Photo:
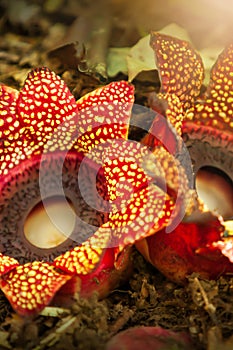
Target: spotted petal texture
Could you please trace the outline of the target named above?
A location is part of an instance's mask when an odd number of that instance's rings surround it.
[[[144,139],[144,145],[127,140],[130,115],[133,102],[133,86],[126,82],[114,82],[98,89],[80,99],[77,103],[65,84],[56,74],[45,68],[37,69],[30,73],[21,92],[17,93],[6,87],[2,88],[3,106],[1,114],[11,117],[16,121],[12,130],[12,138],[14,147],[11,152],[5,127],[1,128],[5,140],[2,149],[1,167],[3,183],[7,179],[9,187],[12,170],[21,172],[27,162],[45,154],[56,160],[56,154],[69,151],[70,159],[76,157],[79,162],[86,158],[95,165],[88,170],[99,168],[102,174],[101,181],[105,182],[105,187],[99,184],[97,190],[104,191],[102,198],[109,201],[109,212],[104,213],[106,220],[101,222],[100,227],[96,227],[96,232],[82,243],[56,256],[52,263],[35,261],[20,265],[17,260],[4,255],[0,256],[2,262],[0,283],[2,289],[16,311],[23,315],[32,315],[37,313],[52,300],[57,291],[73,277],[87,281],[89,275],[101,272],[94,277],[98,278],[105,268],[113,271],[119,264],[119,260],[126,247],[163,230],[167,238],[166,228],[174,221],[178,225],[184,215],[190,214],[194,208],[187,202],[193,200],[193,191],[189,190],[188,176],[180,161],[174,158],[183,146],[178,137],[184,134],[184,126],[189,122],[194,100],[199,94],[203,76],[203,68],[199,55],[186,43],[161,35],[153,34],[152,45],[155,49],[161,77],[162,90],[153,108],[159,117],[152,124],[149,137]],[[10,127],[12,120],[4,117],[4,125]],[[177,226],[177,232],[181,232],[181,226]]]
[[[0,131],[2,134],[1,139],[3,139],[3,153],[1,160],[0,174],[6,175],[13,167],[17,165],[26,158],[31,157],[44,151],[53,151],[57,149],[64,150],[66,146],[70,144],[70,134],[62,132],[62,128],[56,131],[58,126],[64,122],[69,124],[69,128],[76,128],[74,117],[77,115],[77,106],[74,98],[63,81],[57,75],[46,68],[33,70],[29,75],[22,90],[18,93],[8,87],[2,86],[1,107],[0,109],[2,126]],[[9,129],[11,133],[8,137]],[[52,135],[52,142],[50,139]],[[10,106],[8,105],[9,100]]]
[[[152,32],[151,37],[151,45],[154,50],[157,64],[161,80],[161,92],[164,93],[175,94],[183,104],[185,109],[191,106],[195,98],[195,97],[199,95],[201,86],[203,80],[204,74],[203,64],[200,56],[189,43],[167,35],[161,34],[156,32]]]
[[[53,151],[58,148],[62,150],[66,149],[70,142],[72,131],[76,129],[77,105],[75,99],[68,89],[65,83],[53,72],[45,68],[43,69],[37,69],[30,72],[22,90],[21,90],[17,104],[18,113],[21,117],[27,127],[28,133],[26,133],[25,138],[30,137],[26,141],[30,152],[34,153],[39,152],[44,148],[44,151]],[[66,128],[66,133],[64,133],[62,127],[58,128],[60,125]],[[52,135],[52,142],[50,139]]]
[[[194,123],[199,125],[202,124],[218,129],[227,131],[231,134],[233,126],[232,117],[233,119],[233,92],[232,88],[233,74],[233,44],[231,44],[221,53],[211,71],[210,83],[209,84],[205,96],[205,100],[198,103],[189,111],[188,115],[189,119],[191,117]]]
[[[1,158],[0,178],[1,180],[1,174],[7,174],[7,167],[11,168],[15,165],[15,160],[18,156],[19,148],[17,148],[17,140],[20,138],[21,130],[23,126],[21,118],[17,115],[16,108],[16,103],[19,95],[18,91],[10,88],[4,85],[0,85],[0,141],[0,160]],[[25,157],[24,150],[19,150],[23,153],[23,157]]]
[[[4,275],[5,274],[19,265],[19,262],[15,259],[11,257],[6,256],[1,253],[0,254],[0,276]]]
[[[29,316],[39,312],[51,301],[58,289],[72,277],[68,275],[63,275],[55,271],[54,267],[46,263],[40,262],[35,262],[31,263],[28,263],[22,266],[18,266],[13,270],[11,271],[0,280],[0,286],[2,290],[7,296],[14,309],[20,314],[25,316]]]
[[[131,244],[149,234],[150,231],[156,232],[160,228],[166,225],[173,209],[173,201],[167,194],[163,184],[153,185],[153,178],[146,170],[144,163],[150,155],[148,148],[132,141],[126,141],[118,142],[116,141],[111,143],[111,148],[107,148],[104,152],[103,159],[103,166],[109,187],[110,201],[112,208],[109,218],[109,226],[112,230],[111,239],[111,245],[119,246],[120,252],[126,245]],[[156,158],[154,158],[155,166],[160,169],[160,174],[164,171],[160,163],[156,164]]]
[[[0,130],[0,134],[1,140],[6,139],[4,140],[12,141],[12,136],[17,137],[19,131],[22,126],[21,124],[20,126],[20,119],[17,115],[16,110],[16,102],[18,98],[19,93],[18,91],[4,85],[0,85],[0,111],[1,119]]]
[[[80,134],[77,144],[84,152],[88,152],[95,147],[100,144],[106,147],[105,143],[110,139],[126,139],[128,135],[128,129],[130,113],[134,99],[134,90],[132,85],[124,81],[119,82],[115,82],[94,91],[83,97],[77,102],[79,114],[78,122],[77,126]]]
[[[67,150],[73,147],[79,151],[88,152],[93,147],[110,139],[127,137],[130,113],[134,99],[133,86],[124,81],[112,83],[105,87],[100,88],[81,98],[77,103],[64,82],[53,72],[46,68],[36,69],[29,73],[21,93],[1,84],[1,98],[0,113],[1,117],[0,128],[0,142],[1,165],[0,172],[5,174],[21,161],[28,157],[45,152],[53,152],[57,150]]]
[[[98,264],[103,256],[106,249],[109,245],[110,237],[110,231],[103,229],[99,229],[95,234],[91,236],[89,240],[71,250],[66,252],[66,253],[59,256],[54,260],[54,266],[66,272],[79,275],[86,275],[92,271]]]

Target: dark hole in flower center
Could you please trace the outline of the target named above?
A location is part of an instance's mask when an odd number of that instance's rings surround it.
[[[76,217],[74,206],[71,201],[67,198],[62,196],[52,196],[45,199],[34,206],[26,218],[24,225],[24,234],[27,240],[33,245],[38,248],[47,249],[56,247],[63,243],[70,237],[74,230]]]
[[[208,166],[204,166],[199,169],[196,176],[196,187],[198,194],[210,210],[216,211],[218,214],[222,215],[224,219],[228,219],[233,217],[233,183],[229,176],[223,171],[216,167]]]
[[[0,250],[3,254],[11,256],[23,263],[36,260],[51,261],[58,256],[87,240],[102,224],[108,220],[109,210],[106,180],[101,167],[93,161],[89,160],[84,161],[84,157],[77,152],[66,154],[61,152],[43,156],[25,160],[10,172],[1,191],[0,206]]]

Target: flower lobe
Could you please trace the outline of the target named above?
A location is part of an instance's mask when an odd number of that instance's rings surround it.
[[[0,285],[2,290],[5,294],[13,307],[21,316],[31,316],[36,314],[42,310],[52,299],[58,289],[71,278],[71,276],[58,273],[51,264],[35,261],[34,262],[25,264],[17,267],[6,275],[4,275],[0,281]]]
[[[198,96],[200,91],[204,75],[204,70],[202,61],[200,56],[187,41],[183,41],[177,38],[155,32],[152,32],[151,37],[151,46],[155,52],[155,56],[161,80],[161,93],[172,93],[176,94],[184,105],[184,109],[188,108],[192,105],[194,98]]]

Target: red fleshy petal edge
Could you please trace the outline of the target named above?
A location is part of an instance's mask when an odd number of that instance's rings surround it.
[[[4,255],[1,252],[0,254],[0,277],[5,274],[7,273],[19,265],[19,262],[15,259],[11,257]]]
[[[7,274],[3,276],[0,282],[0,286],[15,311],[22,316],[33,316],[39,313],[44,307],[50,303],[55,294],[60,288],[63,285],[71,278],[71,276],[58,273],[52,265],[46,263],[36,261],[24,265],[18,266]]]

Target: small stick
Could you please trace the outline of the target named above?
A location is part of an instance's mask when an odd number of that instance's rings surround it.
[[[133,316],[134,312],[133,310],[124,310],[123,315],[119,317],[111,327],[110,331],[112,336],[118,332],[130,319]]]
[[[216,313],[215,315],[216,310],[215,306],[211,303],[209,301],[206,293],[200,282],[196,276],[194,279],[194,282],[197,286],[200,291],[201,294],[205,305],[204,308],[208,313],[212,319],[215,324],[217,324]]]

